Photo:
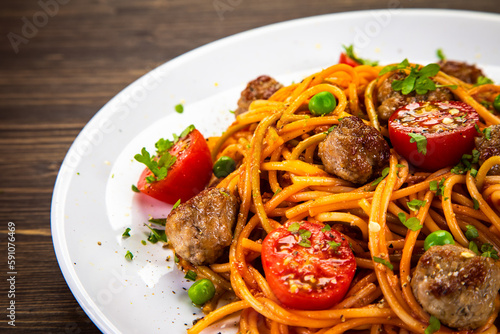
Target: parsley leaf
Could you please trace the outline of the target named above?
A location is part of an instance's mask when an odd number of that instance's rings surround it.
[[[389,173],[391,168],[387,167],[382,170],[381,175],[380,177],[373,181],[371,185],[374,186],[378,185]]]
[[[124,238],[130,237],[130,233],[128,233],[132,230],[130,228],[126,228],[122,235],[123,239]]]
[[[388,261],[382,258],[374,256],[373,259],[374,262],[383,264],[385,266],[391,270],[393,270],[393,265]]]
[[[180,199],[173,205],[172,210],[176,209],[181,203],[181,199]]]
[[[481,246],[481,252],[482,252],[481,256],[485,257],[489,257],[498,260],[499,258],[497,250],[495,250],[491,244],[487,243],[486,243]]]
[[[175,111],[178,113],[183,113],[184,109],[183,104],[177,104],[175,107]]]
[[[303,229],[299,229],[298,233],[301,238],[301,239],[298,244],[301,246],[306,247],[311,247],[311,243],[309,239],[311,237],[311,233],[309,230]]]
[[[490,78],[482,76],[479,76],[477,80],[477,83],[472,86],[475,87],[482,85],[489,84],[493,84],[494,82]]]
[[[479,202],[476,198],[472,198],[473,202],[473,206],[474,210],[479,210],[480,204],[479,206]]]
[[[444,54],[443,50],[440,48],[436,50],[436,54],[438,58],[442,61],[445,61],[446,60],[446,56]]]
[[[412,199],[414,200],[412,200],[408,202],[407,203],[408,208],[413,211],[417,211],[422,207],[426,205],[424,204],[428,203],[424,200]]]
[[[127,251],[125,255],[125,258],[130,261],[132,260],[134,256],[133,255],[130,251]]]
[[[331,231],[331,226],[327,224],[325,224],[325,226],[320,230],[324,233],[328,231]]]
[[[410,143],[416,143],[418,152],[424,155],[426,155],[427,151],[427,140],[425,136],[421,134],[413,133],[409,133],[410,138],[411,136]]]
[[[478,163],[479,159],[479,151],[475,149],[473,149],[472,154],[466,154],[462,155],[461,161],[455,166],[452,168],[451,172],[455,174],[464,174],[468,171],[473,169],[472,165]]]
[[[478,255],[480,255],[479,250],[477,245],[474,241],[470,241],[469,244],[468,249],[474,252]]]
[[[145,224],[145,226],[149,228],[151,232],[151,236],[147,239],[153,243],[156,243],[156,241],[161,241],[166,243],[167,242],[167,238],[164,230],[161,230],[150,227],[150,226]],[[152,237],[153,235],[154,237],[154,238]]]
[[[290,224],[287,230],[292,233],[297,233],[299,231],[300,225],[298,222],[293,222],[295,223]]]
[[[471,240],[477,238],[479,235],[477,230],[475,226],[471,225],[466,225],[466,230],[465,235],[468,240]]]
[[[192,281],[195,281],[197,277],[197,273],[191,270],[188,270],[184,277],[185,278]]]
[[[347,56],[358,63],[362,65],[376,66],[380,63],[378,61],[374,61],[357,57],[354,51],[354,46],[351,44],[352,45],[348,46],[343,45],[343,47]]]
[[[429,185],[431,191],[436,191],[436,195],[439,196],[443,196],[445,178],[444,177],[440,180],[439,184],[436,180],[431,181]]]
[[[413,231],[417,231],[421,229],[423,227],[420,223],[420,221],[419,219],[415,217],[411,217],[408,219],[406,219],[406,215],[404,213],[400,212],[398,215],[398,217],[403,225],[404,225],[409,229]]]
[[[327,241],[327,242],[332,249],[335,250],[339,247],[340,247],[341,243],[333,241]]]
[[[379,76],[392,71],[399,70],[408,70],[411,72],[402,80],[394,80],[391,85],[393,90],[400,91],[404,96],[414,91],[420,95],[425,94],[431,90],[436,90],[437,87],[434,81],[429,78],[434,76],[439,72],[440,68],[439,64],[431,63],[419,69],[419,65],[411,66],[408,60],[406,59],[396,65],[389,65],[385,67],[379,72]]]
[[[429,326],[426,328],[424,333],[427,334],[432,334],[438,331],[440,331],[439,330],[441,326],[439,319],[438,320],[435,316],[431,316],[429,320]]]

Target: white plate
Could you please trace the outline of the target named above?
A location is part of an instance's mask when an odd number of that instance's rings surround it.
[[[500,81],[500,48],[496,42],[500,24],[500,15],[446,10],[406,10],[396,8],[383,10],[343,13],[301,19],[252,30],[204,46],[166,63],[142,77],[125,89],[102,108],[85,127],[74,142],[61,167],[54,190],[51,215],[53,242],[60,267],[73,294],[88,315],[104,333],[184,333],[201,314],[190,302],[185,289],[190,285],[177,270],[172,259],[165,261],[171,253],[157,244],[141,245],[149,233],[144,224],[150,216],[167,216],[170,206],[130,191],[143,167],[132,158],[144,146],[153,151],[155,141],[161,137],[171,138],[172,133],[179,133],[192,122],[205,136],[218,135],[235,117],[228,111],[235,108],[239,93],[248,81],[261,74],[268,74],[287,84],[301,79],[304,75],[336,63],[343,44],[354,44],[359,55],[366,58],[377,59],[382,63],[399,62],[407,57],[410,61],[425,63],[436,61],[436,49],[441,48],[449,58],[477,63],[496,81]],[[223,329],[216,326],[211,332],[235,333],[234,320],[229,320]],[[182,101],[186,107],[183,114],[174,113],[174,106]],[[126,240],[120,237],[126,227],[130,227],[132,236]],[[135,255],[131,262],[123,258],[128,249]]]

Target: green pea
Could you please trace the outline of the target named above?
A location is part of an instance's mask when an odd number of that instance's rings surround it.
[[[335,96],[329,92],[326,91],[315,94],[310,100],[308,106],[310,111],[312,115],[317,116],[325,115],[330,113],[336,108],[337,102]]]
[[[498,94],[494,100],[493,105],[495,110],[499,111],[500,113],[500,94]]]
[[[438,230],[429,234],[426,238],[424,242],[424,248],[426,251],[432,246],[438,245],[455,244],[452,234],[447,231],[443,230]]]
[[[197,305],[202,305],[214,297],[215,293],[215,288],[213,283],[208,279],[204,278],[197,281],[188,289],[188,294],[193,303]]]
[[[227,156],[221,156],[215,163],[213,167],[213,171],[214,175],[218,178],[223,178],[227,176],[236,169],[236,165],[235,161],[231,158]]]

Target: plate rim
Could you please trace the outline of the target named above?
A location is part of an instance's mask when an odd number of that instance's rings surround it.
[[[323,14],[293,19],[269,24],[226,36],[195,48],[169,60],[141,76],[126,86],[115,95],[96,112],[80,131],[67,151],[59,169],[54,185],[50,208],[50,221],[52,241],[58,265],[69,289],[83,310],[101,332],[120,332],[105,314],[97,308],[74,269],[69,255],[64,231],[65,221],[64,212],[66,201],[66,195],[75,173],[67,177],[63,173],[63,169],[66,165],[70,154],[81,140],[86,131],[97,122],[99,118],[104,117],[110,105],[123,96],[126,91],[137,84],[153,71],[169,68],[174,68],[183,64],[210,51],[224,46],[238,40],[247,38],[264,33],[270,30],[286,29],[292,26],[309,24],[313,22],[320,22],[334,20],[339,17],[346,18],[354,16],[367,16],[387,11],[390,8],[368,10],[357,10]],[[406,8],[398,8],[399,14],[417,16],[421,15],[439,17],[477,19],[487,19],[500,23],[500,13],[459,9]],[[76,167],[69,169],[74,172]]]

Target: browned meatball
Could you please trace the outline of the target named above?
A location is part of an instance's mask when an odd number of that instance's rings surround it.
[[[186,202],[180,205],[169,214],[166,222],[165,231],[169,241],[178,255],[195,265],[210,264],[215,262],[223,253],[226,247],[232,243],[233,229],[238,213],[238,199],[226,190],[219,188],[210,188],[203,191]]]
[[[471,65],[464,62],[445,60],[438,63],[440,66],[442,71],[447,74],[455,77],[467,83],[473,84],[477,83],[479,77],[484,75],[482,71],[474,65]]]
[[[246,87],[241,93],[241,97],[238,101],[238,107],[235,113],[236,116],[243,113],[248,111],[250,104],[255,100],[260,100],[258,99],[266,100],[270,98],[276,91],[284,86],[271,77],[266,75],[263,75],[249,82]]]
[[[380,133],[374,128],[365,124],[360,118],[353,116],[344,118],[340,121],[338,126],[333,129],[324,141],[319,144],[318,154],[323,162],[326,171],[336,175],[348,181],[359,184],[363,184],[375,176],[378,176],[383,169],[389,164],[390,149],[388,144]]]
[[[377,98],[379,106],[377,107],[377,111],[380,121],[387,121],[396,110],[406,105],[414,102],[437,101],[450,101],[455,98],[449,89],[445,87],[439,87],[435,90],[422,95],[417,94],[414,92],[409,93],[411,94],[404,95],[399,91],[394,91],[392,88],[392,82],[395,80],[404,80],[407,74],[396,72],[388,77],[380,86],[377,91]]]
[[[414,272],[411,284],[414,295],[425,311],[439,319],[441,323],[454,328],[463,329],[474,329],[483,325],[494,310],[494,301],[500,287],[500,269],[496,266],[491,258],[479,256],[467,249],[456,245],[432,246],[420,259]]]
[[[479,152],[479,163],[482,164],[489,158],[493,156],[500,156],[500,125],[494,125],[490,127],[489,136],[484,135],[480,137],[476,137],[476,147]],[[500,175],[500,165],[496,165],[488,171],[488,175]]]

